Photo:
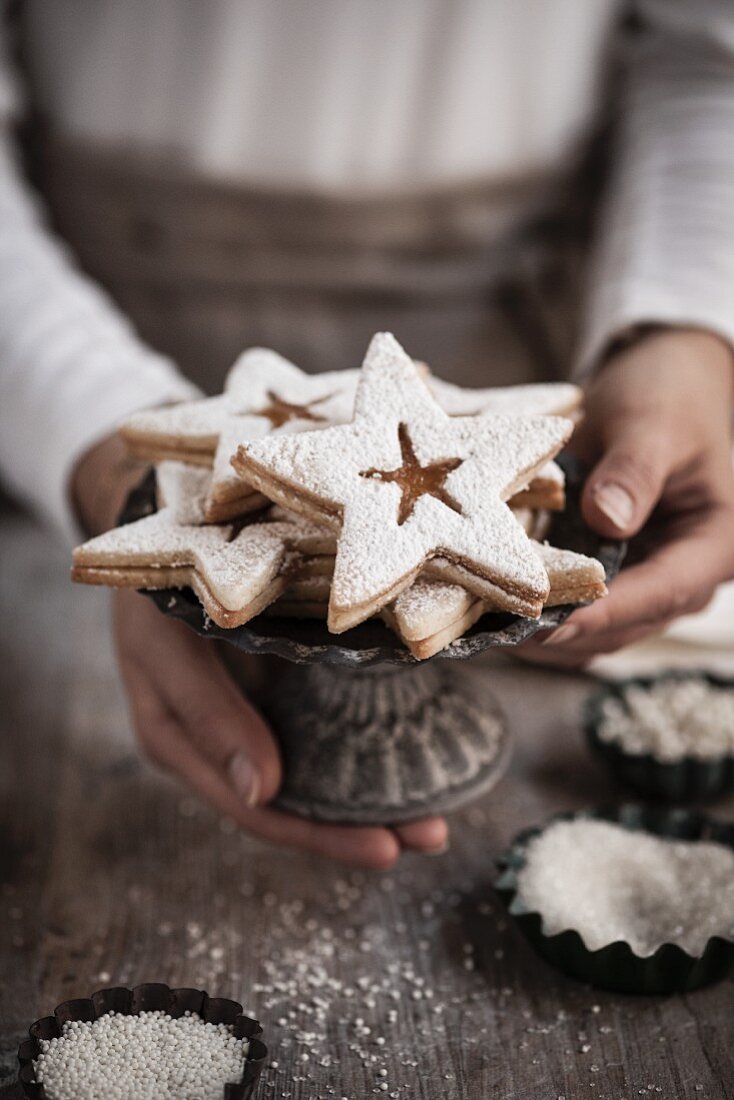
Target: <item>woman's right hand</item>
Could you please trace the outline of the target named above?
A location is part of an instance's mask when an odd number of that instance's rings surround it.
[[[403,848],[436,855],[447,847],[447,826],[442,818],[431,818],[390,829],[316,823],[269,807],[281,784],[281,766],[276,740],[262,716],[245,698],[219,658],[215,644],[194,634],[187,626],[164,616],[150,600],[133,591],[121,590],[114,593],[114,632],[119,662],[136,734],[142,751],[153,763],[174,775],[220,813],[234,820],[241,828],[275,844],[303,849],[354,865],[384,870],[396,862]]]

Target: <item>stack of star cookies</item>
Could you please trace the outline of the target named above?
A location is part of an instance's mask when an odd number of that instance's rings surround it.
[[[545,605],[587,602],[605,594],[604,570],[597,560],[541,542],[550,512],[565,507],[564,477],[554,459],[571,434],[582,396],[575,385],[552,384],[469,391],[442,381],[412,360],[389,333],[374,336],[361,370],[308,376],[273,352],[252,348],[234,365],[222,395],[136,414],[120,429],[132,453],[157,463],[158,512],[87,542],[74,552],[73,579],[89,583],[152,589],[191,587],[214,623],[234,628],[261,614],[324,618],[335,635],[377,615],[383,619],[419,660],[431,656],[461,636],[483,614],[502,611],[537,619]]]

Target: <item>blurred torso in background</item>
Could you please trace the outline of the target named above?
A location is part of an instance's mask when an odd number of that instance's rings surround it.
[[[614,27],[622,12],[615,0],[590,4],[583,0],[449,0],[236,0],[53,0],[32,0],[16,15],[16,42],[22,92],[31,121],[25,141],[31,167],[63,236],[154,347],[171,355],[198,384],[213,392],[243,345],[271,345],[311,371],[358,365],[372,331],[388,328],[416,355],[465,384],[527,380],[567,372],[572,345],[588,204],[580,200],[578,168],[599,118]]]

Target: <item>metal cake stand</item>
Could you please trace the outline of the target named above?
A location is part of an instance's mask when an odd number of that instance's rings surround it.
[[[329,633],[323,621],[262,617],[229,631],[209,620],[191,589],[146,592],[164,613],[182,621],[203,637],[223,640],[243,653],[278,657],[262,705],[279,739],[285,776],[276,804],[284,809],[316,820],[366,824],[391,824],[451,811],[483,794],[499,781],[510,759],[510,731],[489,687],[454,665],[494,647],[514,647],[537,632],[560,625],[574,607],[548,608],[537,622],[503,614],[486,614],[462,637],[429,661],[418,662],[383,622],[371,621],[338,636]],[[618,572],[626,550],[624,543],[600,540],[581,520],[579,497],[582,478],[578,465],[564,458],[567,481],[567,508],[554,517],[548,539],[555,545],[598,557],[610,578]],[[154,476],[152,472],[128,499],[120,522],[129,522],[156,510]]]

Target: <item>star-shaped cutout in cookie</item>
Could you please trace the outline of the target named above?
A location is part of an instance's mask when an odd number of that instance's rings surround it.
[[[398,436],[402,460],[401,466],[396,469],[387,471],[374,469],[362,471],[361,476],[378,479],[383,482],[395,484],[399,487],[401,494],[397,520],[398,525],[402,526],[413,513],[418,500],[424,495],[430,495],[455,511],[461,513],[461,507],[448,492],[445,487],[446,478],[461,464],[462,459],[452,459],[430,463],[424,466],[417,459],[407,425],[401,422],[398,426]]]
[[[323,424],[346,422],[351,418],[358,371],[349,370],[309,375],[274,351],[253,347],[242,354],[227,375],[224,392],[218,396],[135,413],[122,425],[120,431],[132,454],[145,460],[159,462],[169,459],[213,467],[213,474],[205,509],[207,522],[220,522],[264,506],[263,498],[233,473],[229,461],[239,444],[272,433],[302,431]]]
[[[328,394],[323,397],[312,401],[306,404],[295,404],[281,397],[274,390],[269,390],[267,394],[269,405],[257,411],[257,415],[267,418],[273,428],[279,428],[295,420],[309,421],[315,423],[325,423],[327,418],[313,411],[313,406],[328,400],[334,394]]]
[[[470,571],[475,592],[512,611],[537,618],[548,591],[548,578],[526,535],[505,502],[532,478],[533,472],[556,454],[570,435],[573,424],[561,418],[504,416],[449,417],[434,400],[411,359],[390,334],[377,334],[370,346],[358,385],[353,423],[298,434],[258,440],[241,446],[232,463],[237,472],[267,496],[293,510],[340,529],[328,621],[331,631],[340,632],[376,613],[409,585],[427,561],[440,554]],[[410,514],[404,517],[405,486],[384,476],[405,467],[400,437],[409,438],[416,463],[424,469],[441,465],[441,489],[458,505],[458,511],[431,492],[409,493]]]

